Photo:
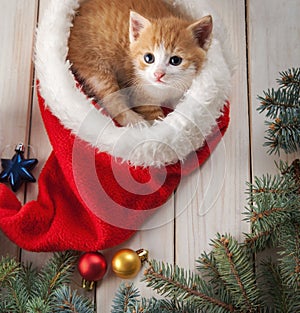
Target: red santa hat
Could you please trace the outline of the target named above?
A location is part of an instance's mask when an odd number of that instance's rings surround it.
[[[35,251],[54,251],[70,249],[85,251],[103,249],[119,244],[131,236],[151,214],[158,210],[168,199],[179,183],[182,177],[188,175],[204,162],[221,139],[227,128],[229,121],[229,105],[227,100],[230,88],[232,69],[232,62],[220,29],[216,24],[213,40],[203,69],[177,107],[162,120],[155,122],[151,127],[119,127],[87,98],[78,87],[70,70],[70,63],[66,60],[69,31],[72,19],[79,4],[78,0],[51,0],[37,33],[35,62],[39,83],[39,103],[42,116],[53,150],[38,180],[39,192],[37,200],[29,202],[22,206],[13,193],[4,185],[0,183],[0,227],[9,238],[25,249]],[[205,14],[199,9],[192,12],[198,18]]]

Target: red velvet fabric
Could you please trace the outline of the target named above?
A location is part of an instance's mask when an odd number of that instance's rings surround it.
[[[9,238],[22,248],[33,251],[58,251],[70,249],[83,251],[100,250],[117,245],[128,239],[142,224],[145,220],[165,203],[178,185],[182,176],[188,175],[204,162],[221,139],[228,126],[229,120],[229,103],[225,103],[223,115],[217,121],[218,126],[214,128],[205,145],[195,153],[191,154],[183,163],[178,163],[161,168],[151,168],[131,167],[126,163],[122,163],[106,153],[97,153],[90,145],[71,134],[45,106],[44,99],[39,96],[40,107],[42,116],[53,150],[38,180],[39,192],[37,200],[31,201],[22,206],[12,191],[5,184],[0,184],[0,228]]]

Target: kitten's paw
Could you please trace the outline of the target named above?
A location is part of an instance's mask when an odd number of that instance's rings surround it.
[[[147,123],[143,117],[137,113],[131,110],[128,110],[119,114],[114,118],[121,126],[134,125],[140,123]]]
[[[135,111],[143,116],[145,120],[149,121],[153,121],[157,119],[161,119],[165,117],[163,111],[160,106],[152,105],[142,105],[144,106],[139,106],[134,108]]]

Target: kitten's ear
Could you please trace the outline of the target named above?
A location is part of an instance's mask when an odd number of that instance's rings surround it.
[[[150,25],[151,25],[150,21],[139,14],[133,11],[130,11],[130,18],[129,29],[130,43],[132,43],[137,40],[144,28],[145,28]]]
[[[195,38],[198,42],[199,46],[205,50],[208,50],[210,43],[213,26],[212,18],[211,15],[209,15],[202,18],[188,27],[192,32]]]

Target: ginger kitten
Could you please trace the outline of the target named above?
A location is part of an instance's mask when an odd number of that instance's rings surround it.
[[[161,0],[88,0],[83,3],[75,17],[69,40],[69,50],[68,57],[72,65],[72,70],[86,92],[90,95],[103,100],[103,105],[110,115],[121,125],[133,124],[145,120],[153,120],[164,116],[160,105],[175,105],[190,86],[193,80],[200,71],[206,56],[206,52],[209,47],[212,29],[212,21],[211,16],[204,17],[197,21],[192,21],[184,18],[175,13],[171,7]],[[132,87],[129,95],[124,92],[117,92],[127,87]]]

